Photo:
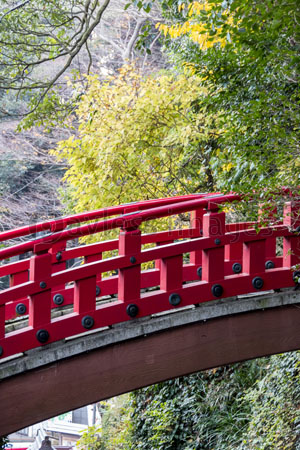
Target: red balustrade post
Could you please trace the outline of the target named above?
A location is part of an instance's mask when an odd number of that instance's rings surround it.
[[[156,261],[155,259],[155,269],[160,269],[161,267],[161,259],[157,259]],[[158,242],[157,241],[156,246],[160,246],[169,244],[173,242],[174,241],[167,241],[163,242]]]
[[[284,237],[283,242],[283,267],[291,267],[297,264],[300,264],[300,241],[299,230],[294,236]],[[288,202],[284,204],[283,217],[283,224],[288,227],[292,231],[296,231],[300,225],[300,202]]]
[[[61,242],[54,243],[49,250],[50,255],[55,255],[55,259],[56,261],[52,266],[52,273],[56,273],[62,271],[66,269],[66,261],[61,261],[63,253],[66,249],[66,241],[59,241]],[[59,285],[55,287],[55,291],[65,290],[65,285],[63,284],[64,285]]]
[[[266,250],[265,252],[266,246],[265,246],[266,242],[263,238],[263,240],[256,240],[247,242],[243,244],[243,273],[250,274],[248,275],[257,274],[265,271],[265,260]]]
[[[170,257],[161,259],[160,278],[160,289],[166,291],[175,290],[182,287],[183,276],[182,273],[183,258],[182,255],[177,255]]]
[[[141,252],[141,231],[137,228],[135,229],[121,230],[119,238],[119,256],[130,256],[130,260],[131,266],[119,269],[118,286],[118,299],[124,302],[134,301],[140,298],[141,280],[141,268],[140,264],[135,264],[136,260],[136,255]]]
[[[248,242],[243,243],[243,273],[253,275],[264,273],[266,268],[265,265],[267,248],[266,239],[261,239],[255,240],[255,239]],[[263,287],[264,281],[261,277],[254,277],[252,280],[252,284],[256,289],[260,289]],[[272,244],[268,244],[268,252],[272,251]],[[276,256],[271,254],[270,256]],[[272,211],[269,213],[272,214]]]
[[[195,230],[198,235],[200,236],[203,231],[203,217],[205,212],[204,209],[198,209],[196,210],[191,212],[190,221],[190,225],[192,230]],[[201,265],[202,261],[202,252],[201,250],[199,251],[195,251],[190,253],[190,263],[197,266]]]
[[[29,278],[29,271],[27,270],[19,272],[13,274],[9,276],[9,286],[11,287],[22,284],[28,282]],[[26,296],[25,298],[20,299],[25,307],[26,308],[28,300]]]
[[[211,282],[224,279],[224,246],[222,243],[222,239],[225,234],[225,212],[218,212],[218,207],[213,205],[209,205],[209,210],[203,217],[203,236],[214,238],[215,248],[203,250],[202,255],[202,280]]]
[[[80,314],[84,313],[93,312],[96,307],[96,276],[92,276],[87,278],[79,280],[75,282],[74,291],[74,312]]]
[[[276,206],[267,206],[263,204],[261,204],[258,213],[258,218],[259,222],[261,220],[264,225],[268,226],[270,221],[273,223],[276,222],[277,208]],[[265,247],[265,256],[267,259],[270,258],[275,258],[276,256],[276,238],[272,238],[271,236],[266,240]]]
[[[85,264],[93,262],[96,262],[102,260],[102,252],[92,255],[84,256],[84,262]],[[98,274],[97,275],[97,282],[101,282],[102,278],[102,274],[100,273]]]
[[[41,291],[29,297],[29,327],[38,328],[46,325],[51,322],[51,289],[47,289],[47,279],[51,277],[52,267],[51,261],[52,257],[47,248],[36,246],[34,250],[35,251],[35,255],[31,257],[30,264],[30,281],[34,281],[39,282]]]

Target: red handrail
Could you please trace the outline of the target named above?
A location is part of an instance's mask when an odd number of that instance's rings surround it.
[[[201,197],[197,199],[179,202],[171,204],[170,202],[163,206],[157,206],[141,211],[137,211],[114,218],[77,227],[62,231],[37,239],[6,248],[0,250],[0,260],[4,259],[30,251],[34,250],[35,246],[41,247],[41,245],[49,246],[62,241],[70,240],[104,231],[111,230],[117,228],[135,228],[143,222],[173,215],[191,211],[195,209],[206,208],[210,203],[217,205],[224,203],[240,200],[241,196],[235,194],[221,195],[209,195],[205,198]],[[102,214],[105,211],[101,210]]]
[[[0,242],[13,239],[19,237],[25,236],[44,231],[51,231],[53,232],[63,230],[69,225],[90,221],[116,215],[123,214],[126,209],[134,207],[140,210],[146,210],[156,206],[158,207],[167,204],[172,204],[189,199],[198,198],[202,198],[208,196],[213,196],[216,194],[204,193],[200,193],[164,198],[147,200],[139,202],[134,202],[117,206],[105,208],[77,214],[35,224],[33,224],[10,230],[5,231],[0,233]]]

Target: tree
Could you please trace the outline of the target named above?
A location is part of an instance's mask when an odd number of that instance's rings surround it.
[[[112,52],[108,54],[111,59],[118,59],[117,68],[125,64],[132,62],[140,67],[145,65],[146,61],[155,64],[156,69],[162,65],[163,61],[162,55],[157,50],[159,49],[158,40],[161,34],[154,26],[161,20],[161,9],[158,2],[153,3],[151,8],[140,9],[129,3],[125,0],[119,1],[111,0],[109,5],[99,27],[95,30],[94,41],[97,41],[97,45],[102,45],[106,50],[111,48]],[[152,54],[155,53],[155,60],[154,62]]]
[[[298,185],[300,177],[298,160],[299,146],[299,53],[300,47],[299,22],[299,9],[296,1],[289,2],[285,0],[244,2],[239,0],[228,1],[208,0],[204,2],[188,2],[185,7],[178,1],[180,16],[168,14],[169,22],[160,26],[161,30],[170,37],[173,44],[173,59],[199,76],[208,93],[206,97],[199,97],[199,107],[214,115],[218,112],[220,130],[219,149],[212,166],[218,171],[217,187],[227,190],[250,191],[258,187],[273,187],[288,184],[292,186]]]
[[[56,217],[61,214],[61,205],[58,194],[58,188],[65,168],[65,164],[60,164],[49,154],[49,150],[65,135],[56,130],[56,136],[50,133],[44,133],[40,130],[35,128],[30,131],[15,132],[16,121],[0,123],[0,169],[1,173],[0,188],[1,203],[0,214],[0,229],[5,230],[19,226]]]
[[[84,79],[82,75],[82,69],[88,74],[92,66],[93,60],[98,53],[91,50],[91,42],[97,28],[101,22],[105,13],[109,11],[109,7],[121,9],[133,5],[134,14],[130,15],[136,20],[135,29],[127,31],[127,38],[118,45],[112,35],[108,36],[102,33],[101,38],[107,41],[121,52],[123,59],[131,58],[142,27],[153,18],[150,14],[152,2],[130,1],[117,7],[116,3],[111,0],[52,0],[45,2],[38,0],[26,0],[18,2],[11,0],[3,0],[0,11],[0,66],[1,70],[0,81],[0,114],[5,117],[11,113],[3,99],[7,93],[15,92],[18,100],[26,100],[20,106],[19,115],[30,115],[25,123],[28,128],[36,122],[40,124],[51,114],[58,117],[62,122],[73,109],[74,101],[84,90]],[[68,88],[65,75],[71,76],[75,85],[72,89]],[[155,40],[159,33],[155,31],[155,35],[149,46]]]
[[[95,426],[89,427],[83,434],[75,446],[80,450],[128,450],[132,448],[131,445],[131,417],[132,409],[129,403],[129,395],[125,394],[105,402],[101,402],[97,405],[102,412],[101,417],[101,426]]]
[[[167,73],[159,76],[142,78],[131,66],[123,66],[118,76],[113,77],[102,83],[95,77],[89,77],[90,86],[86,94],[81,99],[77,112],[80,123],[78,140],[73,136],[60,143],[56,153],[60,159],[66,159],[70,166],[66,173],[65,179],[68,183],[68,197],[74,210],[81,211],[144,199],[187,193],[214,188],[214,182],[210,165],[210,159],[216,146],[217,132],[213,118],[207,120],[205,114],[194,107],[194,103],[204,92],[197,77],[175,76]]]
[[[38,96],[35,105],[36,107],[56,83],[61,82],[60,78],[70,66],[73,60],[84,47],[88,50],[88,39],[95,28],[99,23],[103,14],[109,3],[109,0],[98,1],[86,0],[75,1],[71,0],[41,2],[37,0],[28,0],[18,3],[7,0],[3,2],[0,20],[0,35],[1,43],[0,64],[1,68],[0,89],[22,91],[38,91]],[[48,77],[43,70],[44,65],[57,60],[57,65]]]

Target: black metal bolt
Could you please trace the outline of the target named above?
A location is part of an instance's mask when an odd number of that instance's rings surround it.
[[[97,285],[96,286],[96,296],[99,296],[101,292],[101,288]]]
[[[49,338],[49,334],[47,330],[41,329],[42,330],[38,330],[36,334],[36,337],[39,342],[42,343],[42,344],[47,342]]]
[[[58,306],[62,304],[63,304],[64,300],[64,298],[62,294],[55,294],[53,298],[53,300],[54,304],[58,305]]]
[[[59,261],[62,259],[62,252],[57,252],[56,255],[56,260]]]
[[[47,286],[46,282],[42,281],[40,283],[40,288],[44,289],[44,288],[48,287]]]
[[[128,316],[133,318],[137,316],[139,309],[137,305],[135,304],[129,304],[126,308],[126,312],[128,315]]]
[[[253,287],[258,290],[262,288],[264,284],[264,282],[262,278],[260,277],[255,277],[254,279],[253,277],[252,283]]]
[[[237,274],[242,272],[242,265],[239,263],[235,263],[232,265],[232,269],[234,273],[238,273]]]
[[[180,304],[181,300],[181,298],[179,294],[174,293],[169,296],[169,303],[173,306],[178,306]]]
[[[197,274],[200,280],[202,279],[202,267],[198,267],[197,270]]]
[[[266,269],[271,269],[275,268],[275,263],[273,261],[269,260],[270,261],[266,261],[265,266]]]
[[[90,329],[92,328],[94,324],[94,319],[90,316],[88,315],[83,317],[81,322],[83,327],[86,329]]]
[[[133,256],[130,257],[130,261],[132,264],[136,263],[136,258]]]
[[[0,345],[0,355],[1,357],[3,353],[3,349]]]
[[[216,284],[212,286],[211,290],[212,294],[216,297],[218,297],[222,296],[223,292],[223,287],[221,285],[217,284]]]
[[[25,314],[27,309],[25,305],[26,304],[20,303],[16,305],[16,313],[20,315],[21,315]]]
[[[216,245],[220,245],[221,243],[221,241],[218,237],[216,240],[215,238],[215,243]]]

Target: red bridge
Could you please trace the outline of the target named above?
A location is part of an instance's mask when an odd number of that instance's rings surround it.
[[[298,283],[297,265],[300,261],[299,210],[295,202],[287,201],[283,207],[283,220],[272,223],[248,222],[228,223],[222,206],[242,200],[237,194],[198,194],[135,203],[67,217],[1,233],[0,241],[5,242],[18,238],[24,242],[0,249],[0,277],[9,276],[9,287],[0,292],[0,394],[1,411],[0,436],[59,413],[142,386],[195,371],[256,357],[300,348],[300,300],[295,287]],[[142,234],[139,228],[144,222],[189,213],[190,225],[184,228]],[[119,239],[71,247],[68,243],[75,239],[120,227]],[[48,235],[32,240],[27,236],[48,231]],[[79,259],[81,263],[68,268],[70,261]],[[104,257],[106,252],[115,251],[116,256]],[[26,259],[11,262],[13,256]],[[90,223],[73,227],[84,222]]]

